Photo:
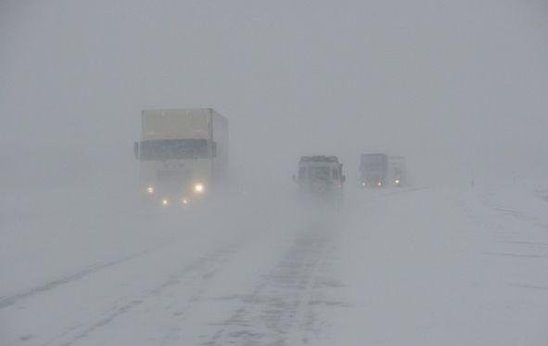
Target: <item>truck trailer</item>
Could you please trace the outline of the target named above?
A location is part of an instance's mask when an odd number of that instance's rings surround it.
[[[199,201],[220,188],[226,183],[228,167],[228,120],[211,108],[196,108],[194,109],[171,109],[143,110],[141,116],[141,135],[140,141],[135,143],[134,149],[136,157],[139,161],[139,179],[142,192],[150,201],[164,207],[178,204],[184,206]]]

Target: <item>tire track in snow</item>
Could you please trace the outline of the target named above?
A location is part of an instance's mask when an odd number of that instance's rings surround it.
[[[0,298],[0,310],[6,308],[19,302],[32,297],[38,294],[51,291],[61,286],[72,283],[105,269],[121,264],[150,253],[164,247],[165,245],[146,249],[133,254],[114,260],[104,263],[99,263],[89,266],[84,269],[71,274],[48,282],[25,291],[6,297]]]
[[[231,243],[218,248],[208,255],[201,257],[182,268],[179,272],[157,286],[134,298],[110,308],[102,314],[102,317],[84,327],[71,328],[43,344],[44,346],[53,345],[70,346],[86,338],[100,329],[107,326],[116,319],[132,311],[143,304],[150,299],[161,295],[168,289],[183,284],[183,280],[189,277],[193,278],[197,277],[202,280],[200,285],[204,285],[227,259],[232,254],[236,252],[242,242],[236,242],[235,244]],[[196,298],[196,294],[188,298],[191,301]],[[59,339],[69,339],[64,341]]]
[[[487,207],[501,214],[514,218],[514,219],[543,229],[548,230],[548,225],[540,219],[538,215],[530,215],[523,211],[513,209],[500,206],[493,202],[489,200],[490,199],[485,197],[480,201]]]
[[[310,321],[313,291],[318,279],[318,272],[326,257],[330,252],[332,241],[331,237],[325,229],[311,229],[299,237],[276,267],[267,275],[263,279],[249,295],[236,297],[241,305],[224,322],[212,324],[217,330],[201,337],[206,340],[200,344],[204,346],[237,345],[293,345],[306,342],[305,332]]]

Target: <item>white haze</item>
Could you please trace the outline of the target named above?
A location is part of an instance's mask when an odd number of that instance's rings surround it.
[[[548,125],[548,10],[544,1],[470,1],[457,1],[280,2],[165,1],[161,4],[143,1],[2,1],[0,13],[1,141],[3,184],[45,182],[54,184],[100,178],[117,183],[130,180],[137,168],[131,154],[132,141],[138,138],[140,109],[212,106],[231,120],[232,168],[287,180],[300,153],[330,153],[342,156],[350,177],[355,175],[360,151],[383,151],[407,156],[412,173],[422,184],[469,181],[471,175],[489,178],[510,178],[513,174],[540,177],[548,172],[545,156],[548,146],[545,132]]]
[[[548,307],[546,278],[548,141],[548,9],[546,0],[233,1],[191,0],[144,1],[0,0],[0,344],[27,345],[118,344],[122,345],[189,344],[243,344],[227,331],[221,341],[210,340],[223,325],[215,318],[232,312],[228,296],[246,301],[244,292],[256,292],[259,312],[272,310],[264,298],[280,287],[269,269],[291,258],[300,266],[300,251],[318,261],[319,252],[339,254],[326,259],[326,276],[333,275],[334,298],[313,306],[321,330],[335,329],[334,340],[319,335],[310,345],[543,345]],[[229,119],[231,190],[209,209],[157,212],[139,208],[138,164],[133,155],[133,142],[139,139],[142,109],[211,107]],[[346,172],[345,207],[337,216],[304,208],[289,197],[297,190],[292,178],[301,154],[337,154]],[[411,188],[362,191],[357,188],[359,155],[367,151],[406,156]],[[192,332],[187,339],[164,339],[163,328],[179,321],[168,303],[192,306],[201,313],[210,307],[204,292],[217,301],[212,313],[191,315],[183,326]],[[291,279],[310,278],[319,274],[304,271]],[[262,320],[248,307],[249,323]],[[190,263],[190,278],[178,273]],[[217,258],[206,255],[218,248],[224,249]]]

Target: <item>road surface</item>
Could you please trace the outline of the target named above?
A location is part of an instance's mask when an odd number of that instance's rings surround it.
[[[334,212],[324,208],[307,208],[278,196],[277,201],[261,202],[260,197],[214,210],[201,210],[194,213],[177,212],[149,213],[129,210],[112,212],[86,208],[64,215],[53,208],[32,217],[19,211],[20,217],[7,218],[2,227],[0,307],[0,345],[406,345],[545,345],[548,340],[548,221],[546,188],[502,186],[470,190],[453,188],[393,189],[347,193],[344,209]]]

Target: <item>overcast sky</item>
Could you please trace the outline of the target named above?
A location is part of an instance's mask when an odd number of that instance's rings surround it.
[[[511,170],[523,176],[548,174],[548,4],[545,0],[520,0],[264,1],[39,1],[1,0],[0,5],[0,158],[10,166],[2,173],[9,178],[28,169],[58,174],[60,170],[94,174],[99,169],[131,175],[136,166],[132,154],[132,142],[138,138],[140,110],[147,108],[213,107],[230,120],[233,166],[243,170],[287,178],[300,154],[323,153],[341,155],[349,176],[356,175],[359,152],[378,151],[406,155],[415,175],[460,179],[468,175],[507,176]]]

